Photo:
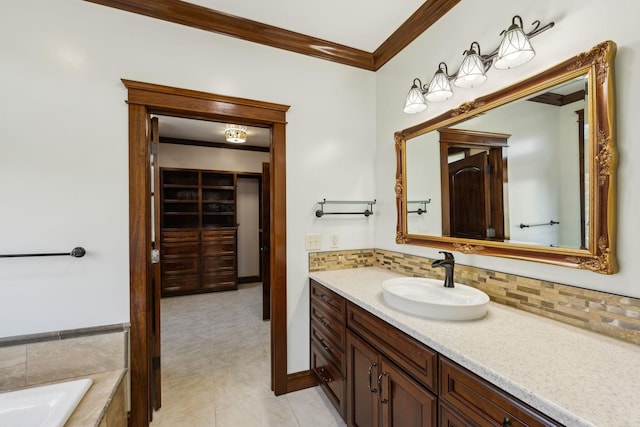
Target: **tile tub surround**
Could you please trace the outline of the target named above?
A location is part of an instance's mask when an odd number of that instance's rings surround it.
[[[640,345],[640,299],[606,293],[563,284],[456,264],[455,273],[455,282],[478,288],[488,294],[492,301],[625,341]],[[408,276],[444,279],[443,269],[435,269],[431,267],[432,259],[379,249],[356,250],[309,253],[309,272],[377,266]]]
[[[128,343],[128,331],[121,330],[120,332],[100,333],[96,335],[86,335],[76,336],[72,334],[64,334],[75,338],[66,338],[0,347],[0,391],[5,391],[32,385],[80,377],[103,372],[127,368]]]
[[[580,329],[503,305],[491,302],[487,316],[483,320],[459,322],[429,320],[403,313],[387,306],[382,297],[382,282],[388,278],[399,277],[399,273],[378,267],[336,270],[309,273],[310,277],[480,376],[561,423],[572,426],[625,426],[640,425],[640,405],[637,399],[637,386],[640,382],[640,370],[631,368],[640,365],[640,348],[635,345]]]

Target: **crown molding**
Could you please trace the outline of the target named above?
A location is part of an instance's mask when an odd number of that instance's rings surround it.
[[[89,2],[199,29],[298,53],[375,72],[457,4],[461,0],[428,0],[409,18],[377,49],[372,53],[276,27],[224,13],[198,5],[178,0],[84,0]]]

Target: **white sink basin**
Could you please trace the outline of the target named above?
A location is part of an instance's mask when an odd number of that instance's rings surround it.
[[[453,288],[447,288],[443,286],[444,281],[424,278],[403,277],[385,280],[382,284],[384,300],[392,307],[411,314],[423,317],[442,320],[472,320],[484,317],[488,308],[489,298],[487,294],[475,288],[456,283]]]

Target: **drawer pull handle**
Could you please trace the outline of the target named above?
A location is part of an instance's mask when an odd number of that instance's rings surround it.
[[[320,338],[319,339],[319,340],[323,349],[326,351],[328,351],[331,349],[327,345],[324,339]]]
[[[388,399],[384,398],[383,400],[382,395],[382,378],[387,375],[387,373],[383,371],[378,377],[377,383],[378,389],[377,391],[378,395],[378,399],[381,404],[385,404],[388,403]]]
[[[507,427],[512,425],[512,421],[509,417],[505,417],[502,424],[503,427]]]
[[[377,366],[376,362],[372,362],[368,370],[369,388],[370,392],[372,393],[376,393],[377,391],[377,389],[376,388],[372,388],[372,369],[376,367]]]
[[[324,368],[321,368],[321,367],[317,369],[319,375],[321,379],[324,383],[329,383],[333,380],[332,379],[330,375],[326,375],[325,377],[325,372]]]
[[[319,317],[319,320],[322,325],[326,327],[330,326],[329,325],[329,324],[326,320],[325,318],[321,317]]]

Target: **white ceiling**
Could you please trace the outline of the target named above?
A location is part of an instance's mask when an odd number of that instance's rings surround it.
[[[159,136],[164,137],[200,141],[205,142],[226,143],[224,133],[227,123],[212,122],[200,120],[189,119],[158,115],[159,129]],[[269,128],[264,128],[248,126],[247,133],[247,141],[243,145],[248,146],[269,147],[271,140],[271,132]],[[232,147],[237,144],[229,144]]]
[[[221,12],[248,19],[370,52],[374,51],[423,4],[426,0],[304,0],[271,0],[249,1],[227,0],[193,0],[189,2]],[[161,137],[165,137],[210,142],[225,142],[223,135],[226,123],[218,123],[164,116],[159,116],[159,132]],[[270,143],[270,129],[249,127],[246,145],[268,147]]]
[[[425,0],[269,0],[248,1],[228,0],[191,0],[190,3],[197,4],[217,11],[270,25],[370,52],[374,51],[423,4]]]

